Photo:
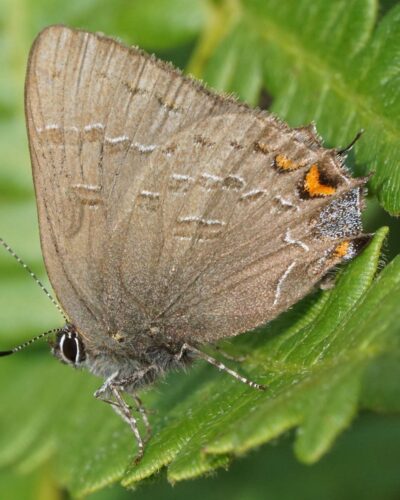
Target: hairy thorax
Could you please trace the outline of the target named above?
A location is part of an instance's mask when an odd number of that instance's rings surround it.
[[[158,378],[164,376],[169,370],[181,369],[191,363],[191,356],[186,352],[181,352],[182,342],[173,341],[167,338],[155,327],[151,327],[139,335],[132,337],[121,332],[114,332],[108,335],[106,341],[96,345],[86,344],[85,360],[81,365],[95,375],[106,379],[114,376],[115,380],[126,381],[123,388],[127,392],[132,392],[141,387],[151,384]]]

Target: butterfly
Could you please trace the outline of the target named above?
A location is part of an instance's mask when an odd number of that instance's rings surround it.
[[[370,237],[362,234],[361,215],[366,178],[352,178],[344,163],[348,149],[325,149],[313,125],[294,129],[265,111],[253,109],[231,97],[213,92],[197,81],[135,47],[128,48],[110,37],[53,25],[39,34],[30,52],[26,81],[25,108],[43,254],[48,275],[67,323],[57,330],[52,352],[63,362],[87,369],[105,380],[94,396],[109,403],[131,428],[138,445],[138,460],[143,456],[144,446],[137,419],[125,398],[130,396],[149,431],[150,424],[137,392],[171,370],[181,368],[199,357],[254,388],[264,389],[264,385],[251,381],[201,349],[268,322],[302,298],[337,264],[356,255]],[[22,346],[0,353],[5,355],[19,350]]]

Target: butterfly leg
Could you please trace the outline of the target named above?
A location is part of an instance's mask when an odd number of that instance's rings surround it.
[[[150,365],[141,370],[139,370],[132,376],[124,379],[120,379],[114,382],[115,385],[123,391],[131,385],[145,378],[148,373],[157,368],[153,365]],[[146,410],[140,398],[130,390],[127,390],[127,392],[132,398],[134,400],[136,409],[140,415],[143,423],[146,430],[146,437],[145,441],[147,442],[150,437],[152,432],[151,427]]]
[[[136,407],[141,416],[144,425],[146,430],[146,435],[145,442],[147,442],[151,435],[152,431],[151,425],[148,418],[148,415],[144,406],[141,400],[137,395],[132,395],[134,402],[135,400]]]
[[[187,352],[192,353],[197,357],[205,361],[218,369],[227,373],[236,379],[248,385],[253,388],[261,390],[265,390],[267,388],[265,386],[252,381],[241,375],[237,372],[231,369],[224,364],[218,360],[214,358],[192,346],[186,343],[184,343],[181,348],[180,352],[178,353],[177,358],[180,359],[186,351]]]
[[[140,414],[144,425],[146,430],[146,438],[143,440],[146,442],[148,441],[151,435],[152,431],[151,424],[150,424],[146,410],[143,405],[141,400],[137,395],[132,395],[133,400],[135,401],[136,409]],[[112,400],[107,398],[103,397],[99,391],[96,391],[95,396],[98,399],[106,403],[110,404],[113,409],[124,421],[130,425],[130,420],[126,418],[125,414],[121,410],[119,404]],[[129,411],[132,411],[132,407],[127,404]]]
[[[107,403],[110,404],[113,409],[130,427],[136,439],[138,447],[138,452],[134,462],[138,463],[144,455],[144,443],[139,431],[137,420],[132,414],[132,408],[126,403],[121,394],[121,390],[118,383],[113,382],[117,375],[116,373],[106,380],[104,384],[95,392],[94,396],[98,399]],[[147,430],[148,432],[148,427],[143,416],[144,408],[142,413],[138,407],[138,410],[141,414]],[[115,401],[109,398],[110,393],[115,399]],[[147,414],[146,419],[148,424]],[[135,403],[137,403],[135,397]]]
[[[123,415],[123,419],[127,422],[131,429],[136,439],[138,447],[138,452],[135,458],[135,463],[137,463],[142,459],[144,452],[144,443],[139,431],[137,421],[131,412],[131,409],[127,403],[123,399],[119,389],[115,385],[111,385],[110,388],[118,404],[119,409]]]
[[[129,421],[121,410],[119,404],[115,401],[112,400],[108,398],[106,398],[100,395],[95,396],[96,398],[110,405],[117,415],[125,422],[129,424]],[[131,410],[132,410],[130,406],[129,408]]]

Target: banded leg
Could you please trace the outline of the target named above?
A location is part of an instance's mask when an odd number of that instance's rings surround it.
[[[138,447],[138,452],[135,458],[135,463],[139,463],[142,458],[144,453],[144,443],[139,431],[136,418],[132,414],[130,408],[121,396],[120,392],[115,385],[111,385],[110,388],[118,404],[118,406],[124,416],[124,420],[128,423],[136,439]]]
[[[144,406],[141,400],[138,396],[134,394],[132,397],[135,403],[137,409],[141,416],[144,425],[146,430],[146,435],[145,442],[147,442],[151,435],[152,431],[151,425],[148,418],[148,415]]]
[[[112,409],[129,425],[136,439],[138,446],[138,453],[135,459],[136,463],[140,461],[144,453],[144,443],[139,430],[136,418],[132,414],[132,408],[126,403],[121,394],[121,390],[118,383],[114,381],[118,374],[114,374],[108,378],[100,388],[95,392],[94,396],[98,399],[111,405]],[[149,423],[147,418],[147,414],[144,418],[145,411],[141,403],[140,399],[134,396],[135,403],[139,402],[138,410],[141,415],[146,428],[147,433],[149,433]],[[114,401],[107,396],[110,394],[116,399]]]
[[[97,399],[110,405],[111,407],[115,412],[124,422],[129,424],[129,420],[126,418],[119,405],[119,403],[108,398],[104,397],[96,391],[95,396]],[[132,409],[129,405],[128,407],[131,412]]]
[[[199,358],[205,361],[218,369],[227,373],[236,379],[248,385],[253,388],[260,390],[265,390],[266,386],[252,381],[241,375],[237,372],[231,369],[224,364],[218,360],[214,358],[192,346],[186,343],[185,342],[182,346],[177,358],[181,360],[181,358],[185,352],[190,352]]]

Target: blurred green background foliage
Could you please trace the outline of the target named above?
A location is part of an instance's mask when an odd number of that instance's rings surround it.
[[[327,145],[344,147],[362,127],[365,133],[347,162],[357,175],[374,171],[365,216],[366,231],[375,231],[384,224],[390,228],[379,267],[393,260],[400,250],[399,222],[393,215],[400,214],[400,100],[399,95],[400,3],[393,0],[283,1],[265,0],[73,0],[66,2],[50,0],[0,0],[0,234],[46,283],[46,278],[42,260],[23,111],[23,87],[28,50],[36,34],[48,24],[60,23],[121,38],[126,44],[136,44],[202,79],[218,90],[236,94],[240,99],[272,110],[295,127],[314,120]],[[323,450],[311,466],[296,460],[290,447],[301,431],[288,425],[280,437],[236,460],[229,468],[231,454],[220,456],[196,472],[201,461],[198,441],[192,469],[188,465],[195,451],[188,449],[169,474],[163,469],[155,479],[147,479],[133,492],[118,486],[102,488],[120,479],[132,445],[130,435],[121,431],[111,411],[88,401],[98,381],[86,374],[76,373],[52,360],[46,345],[40,344],[14,358],[0,360],[0,492],[2,499],[68,499],[67,488],[77,494],[100,490],[89,497],[97,500],[135,498],[167,499],[171,498],[294,499],[394,499],[400,496],[400,396],[396,381],[400,373],[399,328],[397,317],[386,328],[392,339],[384,348],[379,363],[369,365],[363,384],[368,386],[358,403],[363,412],[323,456],[341,430],[348,426],[356,411],[356,403]],[[7,348],[50,328],[61,325],[60,317],[25,271],[4,251],[0,253],[0,301],[1,347]],[[215,398],[215,408],[224,401],[212,384],[226,381],[200,365],[190,375],[172,374],[166,384],[160,384],[147,397],[157,407],[158,429],[168,425],[170,413],[184,419],[190,408],[178,404],[204,386]],[[288,330],[320,300],[319,296],[309,300],[250,341],[238,339],[237,348],[275,349],[274,344],[263,346],[264,339]],[[391,269],[393,292],[381,317],[394,312],[389,306],[399,298],[395,264]],[[159,445],[167,456],[175,447],[161,442],[154,447],[151,472],[167,464],[169,459],[155,463]],[[222,466],[229,470],[172,486],[166,481],[190,478]],[[379,244],[364,265],[376,266]],[[257,374],[258,366],[265,366],[255,356],[248,369]],[[307,463],[307,452],[297,450],[297,458]],[[362,274],[354,267],[348,274],[354,280]],[[365,287],[365,294],[376,270],[372,268]],[[114,432],[117,450],[109,445]],[[343,285],[343,293],[355,293]],[[75,436],[79,446],[67,436]],[[289,418],[292,408],[281,419]],[[243,453],[254,446],[245,445]]]

